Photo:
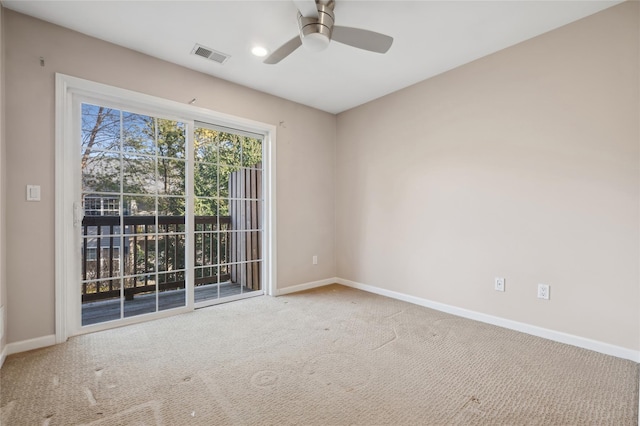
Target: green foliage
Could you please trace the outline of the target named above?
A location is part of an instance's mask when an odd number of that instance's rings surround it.
[[[84,193],[123,193],[157,197],[157,215],[185,215],[186,173],[186,131],[184,123],[91,105],[83,104],[82,115],[82,176]],[[260,139],[204,128],[196,128],[194,134],[194,187],[196,215],[205,216],[228,215],[229,182],[233,174],[245,168],[262,168],[262,145]]]
[[[229,184],[232,174],[246,168],[262,168],[262,145],[260,140],[240,135],[202,128],[197,128],[194,137],[194,156],[196,162],[194,172],[194,192],[196,196],[195,205],[195,215],[200,216],[229,216],[228,200],[229,196]]]

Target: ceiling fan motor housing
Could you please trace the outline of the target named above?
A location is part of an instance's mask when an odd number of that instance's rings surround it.
[[[327,48],[331,39],[332,29],[334,24],[333,1],[327,4],[317,3],[318,14],[318,18],[309,18],[302,16],[298,11],[298,22],[300,30],[300,37],[304,47],[312,51],[321,51]]]

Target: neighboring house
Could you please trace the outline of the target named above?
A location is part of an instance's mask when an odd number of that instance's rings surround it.
[[[86,196],[84,199],[84,215],[93,217],[96,216],[120,216],[120,203],[119,198],[104,196]],[[86,242],[87,249],[86,256],[86,261],[95,261],[97,258],[97,246],[99,240],[100,242],[101,254],[100,258],[103,259],[110,257],[119,264],[120,258],[120,238],[114,238],[112,243],[111,238],[86,238],[83,242],[82,248],[84,252],[84,243]],[[98,236],[98,228],[92,226],[86,228],[85,236]],[[109,249],[113,250],[113,254],[109,256]],[[125,256],[129,250],[125,248]],[[127,246],[127,240],[125,240],[125,247]]]

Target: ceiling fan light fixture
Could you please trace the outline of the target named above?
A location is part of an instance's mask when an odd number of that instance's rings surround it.
[[[327,48],[331,40],[332,28],[334,24],[333,3],[329,2],[331,4],[316,3],[318,15],[318,18],[309,18],[305,17],[298,11],[298,21],[302,45],[307,49],[314,52],[318,52]]]
[[[307,49],[314,52],[319,52],[325,49],[329,46],[330,38],[326,34],[320,33],[311,33],[303,36],[302,41],[303,46]]]

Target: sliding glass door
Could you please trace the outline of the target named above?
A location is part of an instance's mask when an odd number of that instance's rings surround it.
[[[262,294],[263,256],[263,137],[259,135],[208,124],[177,120],[110,107],[96,103],[81,103],[81,144],[80,151],[82,221],[80,226],[81,268],[81,326],[88,326],[188,306],[202,306]]]

